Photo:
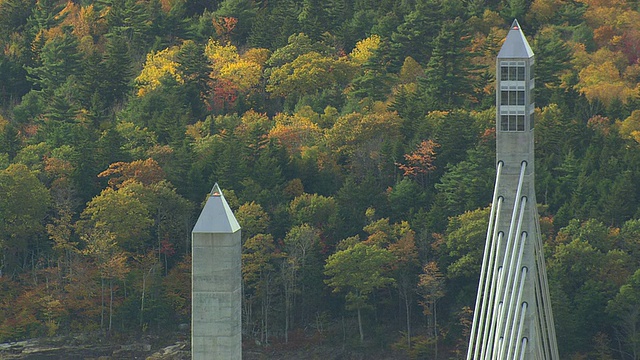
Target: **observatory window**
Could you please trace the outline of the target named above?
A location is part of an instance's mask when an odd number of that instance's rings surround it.
[[[524,131],[525,126],[524,122],[525,122],[525,115],[506,114],[501,115],[500,127],[501,131]]]
[[[532,114],[534,113],[530,114],[529,119],[529,130],[532,130],[534,127],[534,114]]]
[[[525,91],[503,91],[505,90],[501,91],[501,105],[525,105]]]
[[[525,69],[524,62],[502,62],[500,72],[500,81],[525,81]]]
[[[534,64],[531,64],[529,70],[530,79],[533,80],[534,78],[535,73],[534,70],[535,67]]]

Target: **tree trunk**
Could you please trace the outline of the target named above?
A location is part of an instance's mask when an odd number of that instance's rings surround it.
[[[289,320],[290,316],[290,302],[289,295],[290,297],[289,290],[285,288],[285,340],[285,344],[288,344]]]
[[[406,319],[407,339],[407,343],[408,349],[411,349],[411,332],[410,311],[410,306],[408,296],[404,296],[405,300]]]
[[[101,332],[104,328],[104,301],[104,279],[105,278],[101,277],[101,317],[100,326]]]
[[[268,345],[268,317],[269,313],[268,312],[270,299],[269,294],[269,278],[267,278],[266,294],[265,298],[264,317],[265,321],[264,334],[265,342],[264,340],[265,345]]]
[[[143,326],[143,322],[144,304],[145,295],[146,281],[146,277],[144,273],[143,274],[143,279],[142,288],[141,299],[140,318],[140,324],[138,324],[142,327]]]
[[[110,334],[112,329],[112,325],[113,303],[113,283],[112,285],[113,280],[111,278],[110,281],[110,295],[109,314],[109,320],[108,331]]]
[[[285,344],[288,344],[289,319],[290,317],[290,285],[289,281],[287,277],[288,270],[286,264],[286,260],[282,262],[281,269],[282,278],[283,278],[285,305],[285,327],[284,332],[285,340]]]
[[[434,301],[433,304],[433,322],[435,341],[435,355],[434,359],[438,359],[438,339],[437,320],[437,312],[436,301]]]
[[[357,311],[358,324],[360,337],[360,342],[363,343],[364,339],[361,316],[361,310],[358,306]]]

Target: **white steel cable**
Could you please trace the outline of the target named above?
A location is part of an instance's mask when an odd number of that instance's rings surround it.
[[[487,272],[488,262],[490,244],[495,238],[493,233],[494,221],[496,211],[498,195],[498,191],[503,162],[499,160],[496,175],[496,179],[495,183],[490,215],[489,224],[486,237],[483,258],[477,296],[474,311],[474,316],[469,343],[469,349],[467,355],[467,360],[471,360],[472,350],[473,344],[476,343],[475,339],[476,335],[478,318],[482,319],[484,315],[484,305],[480,309],[480,314],[478,311],[480,304],[481,293],[483,298],[483,304],[486,295],[485,284],[485,277]],[[478,349],[477,343],[472,355],[477,359]]]
[[[520,313],[520,322],[518,331],[517,335],[517,339],[519,339],[526,340],[522,336],[524,328],[524,322],[525,322],[528,305],[525,301],[522,305]],[[515,348],[514,356],[518,356],[518,353],[519,355],[521,349],[522,341],[517,341],[516,350]],[[520,358],[522,355],[521,353]]]
[[[511,304],[511,308],[516,307],[515,313],[513,319],[513,323],[512,327],[508,346],[507,359],[511,359],[513,354],[512,351],[519,342],[520,337],[517,336],[515,324],[521,315],[520,311],[522,307],[517,305],[521,304],[524,287],[526,280],[528,269],[524,266],[521,273],[520,282],[517,299],[517,304]],[[521,326],[523,323],[524,315],[520,320]],[[522,331],[521,327],[518,331]]]
[[[498,318],[500,317],[502,309],[502,303],[498,303],[495,308],[491,323],[490,333],[488,338],[489,342],[484,355],[482,359],[491,359],[493,354],[494,342],[490,341],[495,337],[496,323]],[[503,269],[501,266],[498,271],[499,276]]]
[[[541,277],[542,297],[547,301],[544,303],[545,321],[546,330],[545,334],[548,339],[550,347],[548,357],[550,359],[559,360],[559,354],[557,344],[554,320],[550,300],[550,295],[546,270],[546,265],[544,257],[543,246],[541,234],[540,225],[538,221],[536,221],[536,226],[538,237],[536,244],[536,260],[538,264],[538,276]]]
[[[527,161],[522,161],[520,168],[520,176],[518,179],[518,187],[516,191],[516,195],[513,206],[509,228],[509,235],[507,238],[507,242],[504,257],[502,260],[503,271],[498,282],[498,293],[497,298],[503,301],[508,294],[506,294],[504,282],[508,272],[509,276],[511,272],[507,264],[511,262],[510,255],[511,257],[512,247],[514,246],[513,235],[515,232],[516,224],[516,220],[520,206],[521,195],[522,191],[522,185],[524,181],[524,174],[527,167]],[[501,335],[504,321],[501,320],[498,324],[497,334]],[[500,320],[502,318],[502,314],[500,314]],[[497,346],[494,342],[494,348]]]
[[[522,360],[526,359],[525,358],[526,350],[528,342],[528,337],[527,339],[526,337],[522,339],[522,351],[521,355],[519,359]]]
[[[487,347],[487,341],[489,337],[489,333],[495,322],[494,317],[495,311],[494,300],[496,292],[496,284],[501,272],[501,268],[497,260],[497,254],[501,246],[504,233],[499,231],[496,243],[496,248],[492,272],[491,280],[489,297],[486,304],[487,310],[486,318],[489,322],[483,325],[483,330],[482,343],[480,349],[480,360],[484,360],[485,350]],[[498,201],[500,207],[503,199],[501,196]],[[474,353],[474,359],[478,359],[476,356]]]
[[[511,248],[513,245],[513,235],[515,231],[516,220],[518,216],[517,215],[521,198],[521,192],[524,179],[524,175],[527,163],[523,161],[521,165],[520,177],[519,178],[517,190],[511,217],[505,252],[503,259],[503,267],[506,267],[506,265],[509,261],[509,256],[511,252]],[[504,270],[500,279],[498,287],[500,291],[498,297],[502,299],[504,290],[503,286],[504,280],[506,276],[505,272],[509,272]]]
[[[511,292],[517,295],[517,303],[516,300],[516,296],[511,295],[507,309],[508,309],[506,322],[511,328],[510,334],[513,335],[515,330],[514,312],[518,311],[520,307],[516,304],[520,304],[524,285],[524,281],[522,275],[520,276],[521,283],[519,283],[519,291],[516,293],[516,287],[518,287],[517,274],[513,275],[514,279],[511,288]],[[522,260],[525,248],[526,247],[527,233],[522,233],[519,250],[517,263],[516,264],[512,271],[514,273],[520,270],[521,268],[524,273],[524,278],[526,278],[526,270],[522,266]],[[504,342],[511,348],[514,340],[512,336],[508,336],[508,341]],[[507,333],[510,329],[505,329],[505,338]],[[526,201],[523,201],[523,208],[526,204]]]
[[[506,246],[505,255],[503,259],[503,266],[506,270],[502,274],[499,284],[499,289],[501,293],[501,301],[506,304],[510,300],[511,294],[505,290],[510,288],[513,277],[513,273],[517,271],[514,267],[515,256],[517,250],[515,237],[520,231],[524,216],[524,212],[526,204],[526,197],[521,197],[522,187],[527,164],[524,160],[521,165],[521,170],[511,220],[510,222],[509,235]],[[501,315],[497,332],[498,335],[503,335],[504,328],[507,324],[504,320]],[[508,283],[504,283],[506,277]]]

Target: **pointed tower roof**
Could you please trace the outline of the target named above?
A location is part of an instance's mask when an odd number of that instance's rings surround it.
[[[234,233],[241,228],[224,197],[217,183],[216,183],[213,188],[199,217],[193,229],[192,233]]]
[[[499,58],[530,58],[534,56],[533,52],[523,33],[517,20],[514,21],[500,50],[497,57]]]

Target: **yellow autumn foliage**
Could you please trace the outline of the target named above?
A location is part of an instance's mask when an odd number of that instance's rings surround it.
[[[307,117],[296,114],[292,116],[282,114],[278,114],[274,119],[276,123],[269,132],[268,138],[276,140],[286,148],[288,153],[292,155],[300,153],[301,149],[306,146],[311,146],[317,143],[322,134],[321,129]]]
[[[269,58],[271,54],[270,50],[261,48],[253,48],[246,51],[243,56],[243,59],[257,64],[263,67]]]
[[[575,87],[591,101],[598,100],[607,106],[613,103],[613,101],[618,100],[624,103],[635,94],[635,90],[621,78],[619,70],[612,61],[607,61],[599,65],[590,64],[579,72],[579,82]]]
[[[214,71],[218,71],[227,64],[230,63],[237,62],[240,58],[238,51],[236,47],[230,44],[222,45],[217,41],[210,38],[204,50],[205,55],[209,61]]]
[[[530,10],[528,13],[528,18],[532,18],[539,22],[544,23],[550,22],[553,18],[557,16],[557,9],[563,5],[563,0],[534,0],[531,5]]]
[[[6,127],[9,123],[9,121],[0,114],[0,133],[3,133]]]
[[[143,96],[158,87],[162,78],[166,76],[172,76],[178,83],[183,83],[183,80],[178,72],[178,62],[176,62],[176,58],[179,48],[177,47],[171,47],[160,51],[147,54],[146,61],[140,74],[135,80],[138,89],[137,96]]]
[[[238,60],[238,61],[225,64],[219,71],[218,78],[230,81],[237,86],[238,91],[245,92],[259,83],[262,73],[262,69],[260,65],[254,62],[243,60]]]
[[[617,123],[619,127],[619,132],[621,136],[628,139],[632,139],[640,144],[640,110],[634,110],[629,117],[628,117],[623,121]]]
[[[373,55],[376,50],[380,47],[381,41],[381,37],[375,34],[358,42],[357,42],[355,47],[349,55],[352,61],[357,64],[362,65],[368,61]]]
[[[222,45],[217,40],[210,39],[205,47],[204,53],[208,60],[212,70],[210,76],[213,80],[217,80],[223,83],[229,83],[233,84],[238,92],[247,92],[253,87],[259,84],[263,69],[264,64],[268,58],[270,52],[266,49],[251,49],[241,56],[235,46],[230,44]]]

